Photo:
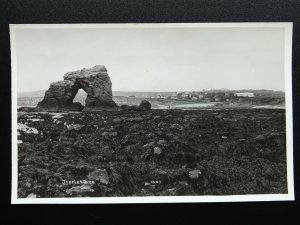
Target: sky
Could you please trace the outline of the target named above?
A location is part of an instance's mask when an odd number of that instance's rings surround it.
[[[63,75],[68,72],[98,65],[105,65],[112,82],[112,91],[200,91],[204,89],[261,89],[284,90],[284,29],[279,27],[259,28],[240,28],[236,27],[212,28],[203,27],[191,28],[176,27],[170,28],[127,28],[93,28],[89,29],[75,28],[69,29],[45,28],[41,29],[23,28],[16,28],[15,33],[17,68],[17,88],[19,92],[28,91],[47,90],[51,82],[63,80]]]

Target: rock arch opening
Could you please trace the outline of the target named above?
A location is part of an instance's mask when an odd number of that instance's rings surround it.
[[[81,88],[82,89],[79,89],[73,100],[73,102],[80,102],[84,107],[85,105],[85,101],[87,97],[87,93]]]

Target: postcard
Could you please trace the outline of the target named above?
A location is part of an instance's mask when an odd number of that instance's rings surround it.
[[[75,204],[217,202],[280,201],[294,201],[293,158],[292,74],[291,66],[292,56],[292,23],[163,23],[143,24],[10,24],[12,75],[12,189],[11,203],[16,204]]]

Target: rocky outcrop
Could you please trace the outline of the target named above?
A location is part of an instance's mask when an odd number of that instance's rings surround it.
[[[51,84],[49,88],[46,92],[43,100],[37,104],[37,109],[41,111],[59,111],[63,110],[74,111],[82,111],[80,110],[88,111],[107,110],[116,109],[117,105],[112,99],[112,84],[110,79],[107,73],[105,66],[98,65],[88,69],[84,69],[72,72],[67,73],[63,76],[64,80],[55,82]],[[83,89],[87,93],[87,97],[85,101],[85,108],[78,102],[73,103],[73,99],[74,99],[79,89]]]
[[[146,100],[142,100],[139,106],[139,107],[145,111],[152,109],[151,108],[151,103],[150,102]]]
[[[37,108],[38,110],[43,111],[60,111],[64,110],[71,111],[81,111],[84,107],[79,103],[73,103],[73,100],[77,93],[79,89],[79,85],[74,82],[66,80],[62,81],[59,81],[51,83],[49,88],[45,93],[44,99],[40,102],[38,103]]]
[[[134,105],[130,105],[132,106],[126,105],[121,105],[121,109],[124,111],[147,111],[151,109],[151,104],[150,102],[146,100],[142,100],[140,104],[138,105],[140,106]]]

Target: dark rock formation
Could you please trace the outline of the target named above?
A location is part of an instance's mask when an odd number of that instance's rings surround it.
[[[59,111],[63,110],[74,111],[79,111],[83,110],[86,111],[109,110],[116,109],[117,105],[112,99],[112,90],[111,88],[112,84],[105,67],[101,65],[97,65],[89,69],[84,69],[72,72],[66,73],[63,81],[58,81],[51,84],[49,88],[46,92],[43,100],[37,104],[37,109],[41,111]],[[74,99],[79,89],[83,88],[82,89],[87,93],[86,104],[84,108],[80,103],[73,103],[73,99]]]
[[[180,196],[255,194],[288,194],[287,175],[286,140],[286,110],[263,109],[245,109],[229,110],[225,109],[207,110],[199,110],[158,110],[134,112],[89,113],[48,115],[41,113],[28,114],[20,113],[18,117],[18,198],[25,198],[29,195],[39,198],[114,197],[137,196],[163,196],[167,195]],[[258,142],[253,138],[263,135],[265,142]],[[236,118],[237,122],[224,121],[223,118]],[[60,178],[64,178],[63,185],[57,185]],[[216,118],[222,113],[222,118]],[[75,180],[75,184],[68,183]],[[223,139],[224,134],[227,138]]]
[[[139,106],[135,105],[131,106],[127,105],[121,105],[121,109],[124,111],[142,111],[142,110]]]
[[[141,108],[146,111],[151,109],[151,103],[150,102],[146,100],[142,100],[142,101],[139,106]]]
[[[79,103],[74,103],[72,102],[78,91],[79,87],[75,82],[65,80],[63,81],[59,81],[52,83],[51,83],[49,88],[45,93],[44,99],[40,102],[38,103],[37,108],[38,110],[43,111],[59,111],[63,110],[74,111],[81,111],[84,107]]]
[[[131,106],[127,105],[121,105],[121,109],[124,111],[147,111],[151,109],[151,103],[145,100],[142,100],[142,101],[139,106],[135,105]]]

